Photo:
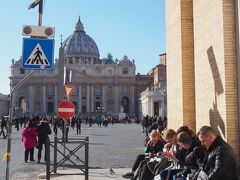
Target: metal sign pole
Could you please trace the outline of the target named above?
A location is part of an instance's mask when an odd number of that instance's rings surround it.
[[[39,13],[38,26],[42,26],[42,22],[43,8],[43,0],[40,0],[39,5]]]
[[[63,155],[64,153],[64,157],[65,159],[66,147],[65,149],[66,143],[66,120],[64,120],[64,132],[63,136],[64,146]],[[63,171],[65,168],[65,162],[63,165]]]
[[[6,180],[9,180],[10,165],[11,155],[11,149],[12,131],[12,127],[13,111],[12,107],[13,103],[13,94],[15,91],[16,90],[26,82],[36,70],[33,70],[23,79],[15,86],[13,88],[10,93],[10,98],[9,117],[9,121],[8,126],[9,124],[8,137],[7,151],[4,156],[5,158],[6,156]],[[43,6],[43,0],[38,0],[40,1],[35,1],[32,3],[36,3],[34,4],[39,5],[39,13],[38,26],[42,26],[42,22]]]
[[[11,152],[11,148],[12,132],[12,127],[13,111],[13,107],[12,109],[13,101],[13,94],[15,91],[16,90],[24,84],[24,82],[26,82],[36,70],[32,70],[28,75],[15,86],[13,88],[11,91],[10,95],[9,114],[9,118],[8,127],[9,125],[8,132],[8,138],[7,151],[4,156],[6,157],[6,180],[9,180],[10,162]]]
[[[65,149],[66,143],[66,119],[64,119],[64,132],[63,136],[64,144],[64,150],[63,151],[64,157],[65,159],[66,147]],[[64,68],[64,73],[63,86],[66,84],[66,73],[67,69],[65,65]],[[63,171],[65,168],[65,162],[63,165]],[[65,96],[66,98],[66,95]]]

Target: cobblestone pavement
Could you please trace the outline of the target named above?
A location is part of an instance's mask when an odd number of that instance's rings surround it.
[[[112,179],[117,180],[121,180],[125,179],[121,176],[124,174],[128,171],[130,170],[126,168],[117,168],[115,169],[114,170],[115,174],[111,174],[109,171],[109,169],[90,169],[89,172],[89,180],[108,180]],[[70,169],[72,170],[63,170],[59,171],[60,174],[53,175],[51,176],[51,180],[85,180],[85,177],[82,175],[60,175],[63,174],[70,174],[68,173],[75,174],[80,172],[74,169]],[[46,175],[44,174],[40,174],[39,177],[39,179],[46,179]]]
[[[142,131],[141,125],[133,124],[115,124],[113,125],[109,124],[109,126],[100,128],[95,125],[91,128],[87,126],[83,125],[82,132],[82,136],[89,136],[89,165],[90,169],[97,169],[104,168],[102,169],[117,168],[130,168],[132,165],[136,157],[136,155],[143,152],[143,143],[144,135]],[[36,162],[30,163],[24,163],[24,152],[20,134],[22,130],[16,131],[13,127],[13,134],[12,147],[11,158],[10,179],[17,180],[30,180],[37,179],[38,174],[45,172],[46,167],[44,163],[37,164]],[[1,159],[0,164],[0,180],[5,179],[5,174],[6,162],[2,160],[3,156],[6,151],[7,144],[7,140],[0,138],[0,155]],[[70,128],[69,137],[78,137],[76,134],[76,129]],[[35,159],[37,159],[37,149],[35,149]],[[58,137],[61,137],[61,133],[59,130]],[[53,139],[53,135],[51,135],[51,142]]]

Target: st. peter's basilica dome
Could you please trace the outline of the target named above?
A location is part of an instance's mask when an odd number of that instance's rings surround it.
[[[97,46],[94,40],[89,36],[85,33],[83,24],[82,23],[79,16],[78,22],[76,24],[74,33],[67,38],[63,43],[63,46],[65,57],[69,57],[76,56],[74,57],[84,58],[99,59],[99,51]]]

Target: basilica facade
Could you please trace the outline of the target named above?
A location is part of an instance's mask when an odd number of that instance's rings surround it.
[[[64,84],[70,84],[74,86],[70,99],[75,105],[77,114],[86,113],[94,113],[98,111],[104,112],[115,115],[121,112],[126,113],[131,116],[138,115],[138,107],[136,103],[138,95],[153,83],[153,77],[150,75],[144,75],[136,74],[136,65],[134,60],[130,60],[126,55],[119,59],[114,59],[110,53],[106,58],[100,58],[98,47],[94,40],[85,33],[83,24],[79,18],[75,26],[75,31],[61,43],[59,50],[59,57],[55,59],[54,68],[51,70],[37,70],[26,83],[19,88],[13,95],[13,106],[14,114],[30,113],[33,114],[52,114],[56,113],[56,109],[59,102],[65,98]],[[21,68],[21,58],[18,60],[12,60],[10,81],[10,87],[12,88],[24,78],[32,70],[26,70]]]

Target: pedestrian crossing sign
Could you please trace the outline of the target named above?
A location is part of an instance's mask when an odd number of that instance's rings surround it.
[[[22,68],[25,69],[51,69],[53,68],[54,48],[54,39],[45,39],[27,38],[23,38],[23,42],[22,59]]]

